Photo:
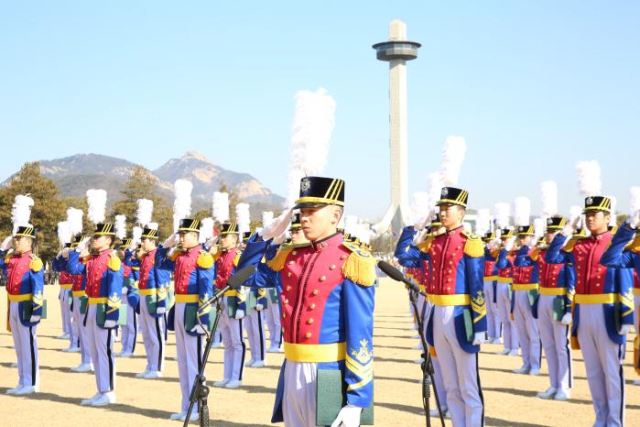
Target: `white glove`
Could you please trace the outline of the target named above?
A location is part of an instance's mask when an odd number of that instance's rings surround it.
[[[174,233],[165,240],[162,245],[165,248],[171,248],[176,245],[176,244],[178,240],[178,234],[176,233]]]
[[[201,335],[206,334],[206,330],[204,325],[198,324],[196,324],[191,330],[190,332],[199,334]]]
[[[132,242],[128,249],[132,252],[134,252],[138,246],[139,242],[137,241],[132,241]]]
[[[515,242],[515,239],[513,238],[508,238],[504,244],[504,249],[508,252],[512,250],[514,246]]]
[[[262,237],[264,232],[264,228],[262,227],[258,227],[255,229],[255,233],[259,236]]]
[[[624,324],[620,326],[619,334],[625,336],[630,332],[631,327],[632,326],[628,324]]]
[[[629,223],[629,225],[631,229],[637,229],[640,225],[640,211],[638,211],[630,218]]]
[[[413,245],[417,245],[425,240],[428,234],[428,231],[424,229],[420,229],[422,230],[418,230],[414,236],[413,241],[412,240]]]
[[[9,236],[5,238],[0,245],[0,251],[4,252],[8,250],[11,246],[13,236]]]
[[[156,311],[156,315],[157,314],[161,315],[166,313],[166,308],[164,307],[157,307]]]
[[[61,256],[65,259],[68,260],[70,251],[72,249],[68,248],[64,248],[61,252]]]
[[[478,332],[474,333],[474,338],[472,344],[473,345],[480,345],[484,343],[485,341],[485,333],[483,332]]]
[[[234,318],[237,320],[242,320],[240,319],[244,318],[245,314],[244,310],[238,309],[235,314]]]
[[[77,252],[81,252],[87,249],[87,245],[91,237],[85,237],[83,240],[82,239],[76,248],[76,250]]]
[[[416,231],[420,231],[424,230],[425,226],[430,223],[431,223],[435,216],[435,210],[430,210],[425,217],[420,220],[414,224],[414,230]]]
[[[561,322],[562,324],[567,326],[571,325],[572,321],[572,314],[573,313],[569,312],[565,314],[564,314],[561,320]]]
[[[115,328],[116,326],[116,321],[114,320],[105,320],[104,324],[104,328],[108,329]]]
[[[287,232],[283,233],[274,238],[273,243],[273,244],[277,245],[281,245],[286,239],[286,233]]]
[[[331,427],[358,427],[360,424],[360,418],[362,409],[363,408],[348,404],[341,409],[338,415],[335,420],[331,425]]]
[[[32,315],[30,318],[30,323],[35,323],[40,321],[41,317],[41,316]]]
[[[205,243],[206,248],[210,248],[210,250],[216,246],[218,240],[218,236],[213,237],[209,238],[208,238]],[[215,254],[215,252],[212,253]]]
[[[581,216],[577,216],[574,220],[569,223],[566,224],[561,233],[565,236],[570,238],[579,227],[581,220]]]
[[[258,311],[262,311],[264,308],[263,304],[256,304],[256,310]]]
[[[263,234],[263,238],[266,240],[272,239],[284,233],[287,229],[289,225],[291,218],[293,214],[293,208],[283,211],[279,217],[273,220],[269,226],[264,228]]]

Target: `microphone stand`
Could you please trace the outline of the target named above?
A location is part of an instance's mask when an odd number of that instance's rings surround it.
[[[416,314],[416,318],[418,323],[419,334],[423,348],[421,368],[423,376],[422,387],[422,392],[423,406],[425,411],[426,423],[426,427],[431,427],[430,410],[430,388],[433,384],[434,395],[442,427],[445,427],[444,416],[442,412],[437,390],[435,386],[434,371],[431,356],[428,350],[428,346],[425,335],[424,324],[421,311],[418,310],[417,303],[417,293],[410,290],[409,293],[410,300]]]

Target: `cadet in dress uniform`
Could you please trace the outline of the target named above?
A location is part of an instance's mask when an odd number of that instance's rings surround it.
[[[572,248],[567,249],[566,258],[560,254],[562,246],[571,234],[570,226],[555,237],[547,252],[546,258],[547,262],[564,262],[574,268],[576,273],[576,291],[574,299],[573,321],[571,335],[572,348],[582,350],[596,417],[595,426],[624,426],[624,381],[622,365],[627,334],[633,321],[633,298],[632,289],[633,277],[630,269],[615,267],[609,268],[600,263],[600,259],[611,243],[612,235],[608,229],[611,207],[611,198],[599,196],[585,198],[586,227],[591,232],[591,236],[577,240]]]
[[[634,299],[634,319],[633,323],[636,330],[636,337],[634,341],[634,358],[633,365],[637,374],[640,374],[640,325],[639,321],[640,313],[640,283],[638,280],[638,272],[640,272],[640,233],[637,233],[640,222],[640,213],[636,213],[631,219],[619,227],[612,240],[611,245],[604,254],[601,259],[601,264],[607,267],[630,268],[635,268],[633,291]],[[640,381],[636,380],[634,384],[639,385]]]
[[[214,262],[212,255],[203,249],[198,241],[200,220],[186,218],[179,221],[178,234],[174,234],[158,247],[155,256],[155,265],[163,269],[174,271],[175,293],[175,305],[171,308],[168,319],[168,328],[175,331],[177,357],[182,398],[181,403],[181,412],[172,414],[171,419],[184,421],[189,407],[189,399],[194,380],[198,374],[202,361],[206,328],[210,328],[210,308],[198,309],[213,296]],[[190,420],[198,420],[198,408],[196,403]],[[179,247],[170,253],[169,250],[179,241]]]
[[[147,364],[143,372],[136,374],[136,377],[149,379],[162,377],[162,372],[164,368],[165,352],[165,337],[167,293],[167,287],[170,280],[171,271],[155,263],[157,250],[158,230],[147,227],[143,229],[138,257],[140,262],[138,289],[140,301],[139,305],[140,313],[139,318],[147,360]]]
[[[481,238],[485,244],[484,290],[485,294],[487,311],[488,339],[488,343],[502,344],[502,331],[497,302],[497,288],[498,270],[496,264],[496,257],[493,256],[489,248],[491,242],[496,239],[495,233],[489,231]]]
[[[372,404],[373,392],[373,317],[376,274],[375,261],[371,255],[352,244],[343,241],[343,235],[336,230],[343,213],[344,199],[344,181],[325,177],[306,177],[301,180],[299,197],[294,208],[300,209],[302,229],[310,244],[298,247],[283,246],[274,257],[266,256],[271,261],[261,264],[251,286],[281,287],[282,317],[285,357],[278,384],[272,422],[284,422],[287,427],[301,427],[316,426],[316,406],[324,403],[316,401],[316,381],[326,378],[325,370],[341,370],[344,374],[347,405],[340,410],[333,426],[358,427],[362,409]]]
[[[122,293],[127,302],[127,318],[126,325],[121,326],[122,332],[122,336],[121,340],[122,348],[121,352],[115,355],[119,357],[130,357],[134,354],[136,346],[138,331],[138,326],[139,296],[138,287],[140,263],[135,254],[131,249],[132,239],[126,237],[119,245],[118,250],[118,254],[123,262],[123,289]]]
[[[69,339],[69,347],[62,350],[64,352],[75,352],[79,350],[78,341],[77,320],[74,318],[72,308],[72,289],[71,276],[65,271],[66,261],[62,259],[62,255],[58,254],[52,263],[52,269],[59,273],[59,287],[60,285],[59,298],[63,328],[63,334],[58,338]],[[64,246],[69,248],[70,244]]]
[[[550,243],[558,232],[566,226],[566,219],[560,216],[548,217],[545,242],[534,251],[532,258],[538,262],[540,273],[540,295],[537,304],[538,323],[542,345],[544,349],[549,373],[550,386],[546,391],[538,393],[538,397],[545,399],[566,400],[570,397],[570,388],[573,382],[571,352],[569,341],[569,326],[571,322],[571,308],[573,296],[575,292],[575,276],[571,268],[562,263],[547,263],[545,259],[547,251],[546,244]]]
[[[484,247],[481,239],[466,232],[461,225],[466,212],[468,192],[459,188],[443,187],[441,197],[437,204],[440,208],[440,218],[446,231],[433,239],[429,249],[432,268],[432,291],[431,298],[435,307],[431,313],[427,328],[427,340],[434,348],[439,361],[447,391],[447,402],[453,426],[484,426],[484,406],[479,374],[478,353],[487,331],[485,301],[483,289],[484,257]]]
[[[19,380],[18,385],[14,388],[7,390],[6,394],[23,395],[39,392],[39,367],[37,333],[37,328],[42,315],[44,283],[43,278],[43,262],[32,252],[37,233],[32,225],[18,226],[13,236],[13,252],[9,254],[0,253],[0,259],[7,278],[6,286],[8,297],[8,329],[12,334],[18,364]]]
[[[512,372],[522,374],[539,375],[540,371],[541,351],[541,346],[535,306],[538,298],[539,278],[539,264],[530,257],[533,251],[534,225],[518,226],[517,236],[520,246],[516,253],[513,263],[513,294],[511,302],[511,313],[515,322],[522,351],[523,365]]]
[[[117,254],[111,248],[115,239],[114,225],[110,223],[98,223],[90,241],[91,252],[82,244],[78,248],[81,252],[74,251],[69,254],[68,271],[72,274],[86,274],[86,293],[88,297],[88,308],[84,321],[87,337],[95,372],[97,392],[93,397],[82,401],[81,405],[105,406],[116,402],[115,386],[116,376],[115,359],[113,351],[114,331],[118,323],[122,292],[123,270],[122,264]]]
[[[501,355],[519,356],[519,341],[518,332],[514,321],[511,317],[512,292],[513,274],[513,263],[515,256],[515,251],[499,250],[497,255],[492,253],[492,256],[496,258],[496,266],[498,274],[496,292],[496,298],[499,316],[502,328],[504,349],[497,353]],[[502,229],[500,238],[503,246],[513,237],[513,230],[509,228]]]

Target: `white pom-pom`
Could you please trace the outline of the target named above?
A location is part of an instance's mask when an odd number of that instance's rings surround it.
[[[59,241],[62,245],[65,245],[70,243],[73,236],[72,235],[71,230],[67,221],[63,221],[65,222],[59,222],[57,228],[57,233]]]
[[[511,207],[508,203],[500,202],[495,204],[494,209],[494,215],[496,226],[501,229],[509,226],[509,220],[511,211]]]
[[[616,226],[617,224],[617,198],[612,196],[610,196],[611,204],[611,210],[610,217],[609,226]]]
[[[336,101],[322,88],[314,92],[307,90],[298,91],[295,96],[296,103],[291,138],[291,160],[288,177],[288,191],[286,207],[292,207],[299,195],[300,181],[305,176],[312,176],[320,174],[325,168],[335,122]]]
[[[154,222],[151,222],[147,224],[146,227],[153,230],[158,230],[159,228],[159,227],[158,223]]]
[[[601,179],[601,169],[599,163],[596,161],[582,161],[577,163],[576,168],[578,178],[580,193],[586,196],[593,196],[600,195],[602,186]]]
[[[84,213],[82,210],[71,207],[67,209],[67,221],[71,234],[74,236],[82,233],[83,229],[83,217]]]
[[[476,224],[476,228],[475,233],[479,236],[484,236],[487,232],[491,230],[490,217],[490,209],[478,209],[477,213]]]
[[[634,186],[635,187],[631,187],[630,192],[631,196],[630,203],[630,216],[633,217],[639,210],[640,212],[640,187]]]
[[[457,185],[459,176],[466,152],[467,149],[465,139],[461,137],[449,136],[446,140],[442,155],[441,172],[441,177],[443,186],[453,186]]]
[[[274,213],[271,211],[266,211],[262,213],[262,224],[263,228],[267,227],[271,224],[274,219]]]
[[[114,225],[115,233],[117,239],[122,239],[126,238],[127,233],[126,226],[126,216],[124,215],[116,215],[115,217],[115,221]]]
[[[213,238],[214,234],[214,222],[213,218],[208,217],[203,219],[202,219],[200,228],[199,237],[199,243],[205,243],[209,239]]]
[[[28,195],[17,195],[14,200],[14,203],[12,207],[11,214],[12,221],[14,228],[14,234],[19,226],[23,226],[30,225],[31,210],[34,205],[34,200]]]
[[[517,226],[526,226],[530,224],[531,208],[531,202],[529,198],[523,197],[517,197],[514,201],[514,224]]]
[[[105,190],[99,189],[91,189],[86,192],[87,198],[88,208],[87,215],[87,219],[94,224],[104,223],[105,219],[105,215],[107,198],[107,194]]]
[[[151,222],[152,218],[153,209],[154,205],[152,200],[144,199],[138,199],[137,202],[137,223],[141,226],[145,226]]]
[[[134,226],[132,229],[132,242],[140,242],[143,231],[142,227],[138,226]]]
[[[250,231],[250,208],[249,204],[245,203],[238,203],[236,206],[236,218],[239,234],[240,232],[241,237],[243,233]]]
[[[430,205],[429,194],[426,192],[417,192],[413,194],[411,207],[412,211],[412,223],[416,223],[425,217],[429,213],[430,209]]]
[[[534,232],[535,242],[544,235],[545,231],[546,223],[544,219],[540,218],[535,218],[533,222],[534,228]]]
[[[174,182],[174,193],[175,197],[174,202],[174,213],[173,217],[174,221],[174,231],[178,230],[180,220],[187,218],[191,215],[191,193],[194,185],[188,180],[179,179]]]
[[[552,181],[546,181],[541,183],[542,203],[541,214],[545,217],[550,217],[556,215],[558,212],[558,193],[557,186],[556,182]]]
[[[229,201],[228,193],[218,192],[214,192],[213,196],[213,200],[212,211],[213,218],[217,223],[221,224],[230,220],[230,216]]]

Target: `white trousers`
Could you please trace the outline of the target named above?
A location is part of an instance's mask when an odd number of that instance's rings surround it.
[[[37,326],[25,327],[20,321],[20,317],[19,302],[10,302],[9,322],[11,327],[14,344],[14,348],[16,352],[18,365],[19,381],[19,386],[39,386],[39,366],[37,336]],[[30,304],[30,301],[25,302]]]
[[[287,361],[285,366],[284,379],[284,393],[282,401],[284,423],[286,427],[316,427],[316,389],[317,367],[317,363],[302,363]]]
[[[69,304],[72,297],[72,292],[70,289],[66,289],[60,288],[59,298],[61,309],[61,314],[63,325],[63,330],[65,334],[69,334],[69,347],[73,347],[77,346],[78,341],[78,337],[76,329],[73,326],[74,321],[73,314]]]
[[[264,324],[264,318],[263,311],[258,311],[254,309],[251,309],[247,319],[245,319],[245,325],[251,353],[251,362],[261,361],[265,361],[266,355],[266,350],[265,346],[266,344]]]
[[[246,348],[243,336],[243,319],[239,320],[229,317],[226,307],[221,314],[220,319],[220,330],[222,337],[222,341],[224,345],[224,380],[242,380]]]
[[[457,427],[475,427],[484,425],[484,406],[480,383],[477,353],[467,353],[460,347],[456,334],[454,322],[454,306],[435,306],[433,320],[433,331],[435,347],[447,392],[447,405],[451,414],[452,426]]]
[[[566,390],[570,388],[573,382],[571,353],[569,339],[569,326],[564,325],[559,321],[554,320],[553,302],[556,296],[548,295],[540,295],[538,306],[538,324],[542,345],[544,349],[549,372],[550,386],[554,388]]]
[[[603,306],[598,304],[588,305],[582,304],[579,308],[578,340],[582,351],[586,369],[588,382],[594,405],[596,420],[593,427],[603,427],[624,426],[624,380],[622,364],[624,357],[624,350],[622,345],[617,344],[610,340],[606,331]]]
[[[434,383],[438,397],[441,408],[443,411],[448,407],[447,402],[447,392],[444,383],[442,372],[437,355],[435,357],[431,357],[432,362],[434,371]],[[426,338],[427,321],[430,317],[434,307],[432,303],[428,302],[425,310],[424,333]]]
[[[153,317],[149,312],[146,302],[142,299],[140,303],[140,314],[139,318],[140,328],[142,333],[147,362],[145,371],[163,371],[164,367],[165,349],[165,322],[163,316],[157,317]]]
[[[184,323],[184,319],[186,303],[175,303],[175,324],[175,333],[177,358],[179,373],[179,379],[182,397],[181,404],[181,412],[187,412],[189,405],[189,398],[194,381],[198,374],[201,366],[204,348],[204,338],[202,335],[194,336],[188,335]],[[198,411],[197,403],[194,407],[194,411]]]
[[[522,350],[522,354],[523,366],[529,369],[540,369],[541,349],[540,336],[538,328],[537,320],[533,318],[532,309],[529,302],[528,291],[518,291],[513,291],[513,298],[515,299],[514,312],[514,318]]]
[[[80,305],[80,297],[73,297],[73,305],[74,321],[74,325],[77,331],[79,339],[79,344],[81,356],[81,364],[87,364],[91,363],[91,352],[90,347],[88,342],[88,338],[86,328],[83,323],[84,316],[82,315]]]
[[[280,308],[278,302],[274,303],[268,298],[267,307],[264,311],[265,313],[265,318],[269,331],[270,348],[280,348],[282,345],[282,336],[281,315]]]
[[[504,349],[511,350],[518,350],[520,345],[518,333],[514,322],[510,317],[510,308],[511,304],[510,295],[510,283],[503,283],[497,282],[497,303],[499,318],[502,326],[503,338],[503,343]]]
[[[134,353],[136,345],[138,329],[138,316],[136,312],[134,307],[131,307],[127,302],[127,324],[121,326],[122,333],[121,338],[122,352],[127,353]],[[126,300],[126,298],[123,294],[123,299]]]
[[[485,299],[487,323],[488,328],[487,333],[489,339],[501,338],[502,334],[500,317],[499,316],[497,303],[493,302],[496,291],[494,291],[494,281],[484,281],[484,287]]]
[[[85,327],[91,355],[91,360],[93,361],[95,377],[98,392],[105,393],[115,391],[116,379],[116,371],[115,358],[113,350],[114,333],[112,329],[103,329],[98,326],[96,320],[96,305],[89,305],[87,311]]]
[[[634,295],[634,314],[633,312],[634,320],[634,326],[636,331],[636,335],[640,335],[640,325],[639,321],[640,311],[640,295]]]

